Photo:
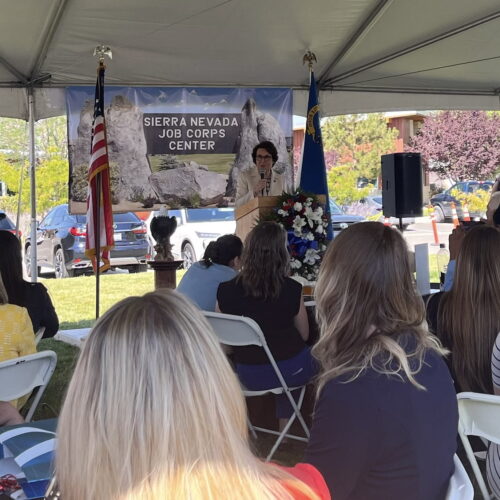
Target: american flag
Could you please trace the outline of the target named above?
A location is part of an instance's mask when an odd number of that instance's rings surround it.
[[[104,80],[105,66],[101,64],[98,71],[95,93],[94,117],[92,126],[91,157],[89,165],[88,178],[86,247],[85,253],[91,260],[95,271],[98,267],[100,273],[110,267],[109,252],[114,245],[113,232],[113,223],[110,186],[110,179],[104,111]]]

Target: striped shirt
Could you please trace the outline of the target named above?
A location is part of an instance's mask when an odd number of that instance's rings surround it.
[[[500,498],[500,445],[491,442],[488,452],[486,472],[489,485],[496,498]],[[492,376],[493,386],[496,394],[500,395],[500,332],[497,336],[493,349],[491,361]]]

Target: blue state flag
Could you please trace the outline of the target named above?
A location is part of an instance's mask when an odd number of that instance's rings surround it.
[[[327,182],[326,166],[325,162],[321,132],[320,121],[319,107],[314,74],[312,71],[311,76],[309,96],[304,144],[302,157],[300,183],[299,187],[304,191],[326,196],[326,204],[325,209],[329,222],[327,230],[327,240],[333,239]]]

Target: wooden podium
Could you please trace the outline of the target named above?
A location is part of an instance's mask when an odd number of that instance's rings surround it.
[[[277,207],[280,196],[267,196],[265,197],[258,197],[254,198],[245,204],[235,209],[236,230],[236,234],[244,242],[248,234],[262,216],[268,215]]]

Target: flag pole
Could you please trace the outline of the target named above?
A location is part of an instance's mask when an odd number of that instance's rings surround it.
[[[95,242],[96,255],[94,268],[95,276],[95,303],[96,307],[95,311],[96,319],[98,319],[100,315],[100,242],[100,226],[101,188],[101,173],[99,172],[96,177],[96,189],[97,193],[96,200],[96,211],[97,215],[96,219]],[[99,64],[97,72],[98,85],[101,86],[100,72],[102,67],[104,67],[104,54],[99,52]]]
[[[103,201],[103,186],[102,171],[98,170],[95,176],[96,189],[95,194],[95,205],[93,215],[95,223],[94,241],[95,253],[94,261],[95,283],[95,300],[96,308],[95,307],[96,320],[100,315],[100,271],[110,266],[106,259],[103,255],[104,266],[101,270],[101,205]],[[97,70],[96,99],[99,99],[99,104],[104,120],[104,92],[103,85],[105,65],[103,56],[108,55],[111,59],[111,50],[107,47],[100,45],[94,51],[94,56],[99,57],[99,62]],[[95,132],[94,128],[96,115],[96,111],[94,108],[94,121],[92,135],[91,155],[93,155]],[[106,233],[105,251],[109,251],[109,245],[107,231],[107,221],[103,220]],[[104,146],[106,154],[106,163],[108,162],[106,133],[104,127]],[[109,189],[109,182],[104,185],[105,189]]]
[[[96,311],[95,309],[96,319],[98,319],[100,314],[100,216],[101,194],[101,173],[98,173],[96,179],[97,190],[96,209],[97,214],[96,223],[95,243],[96,253],[95,275],[95,286],[95,297]]]

